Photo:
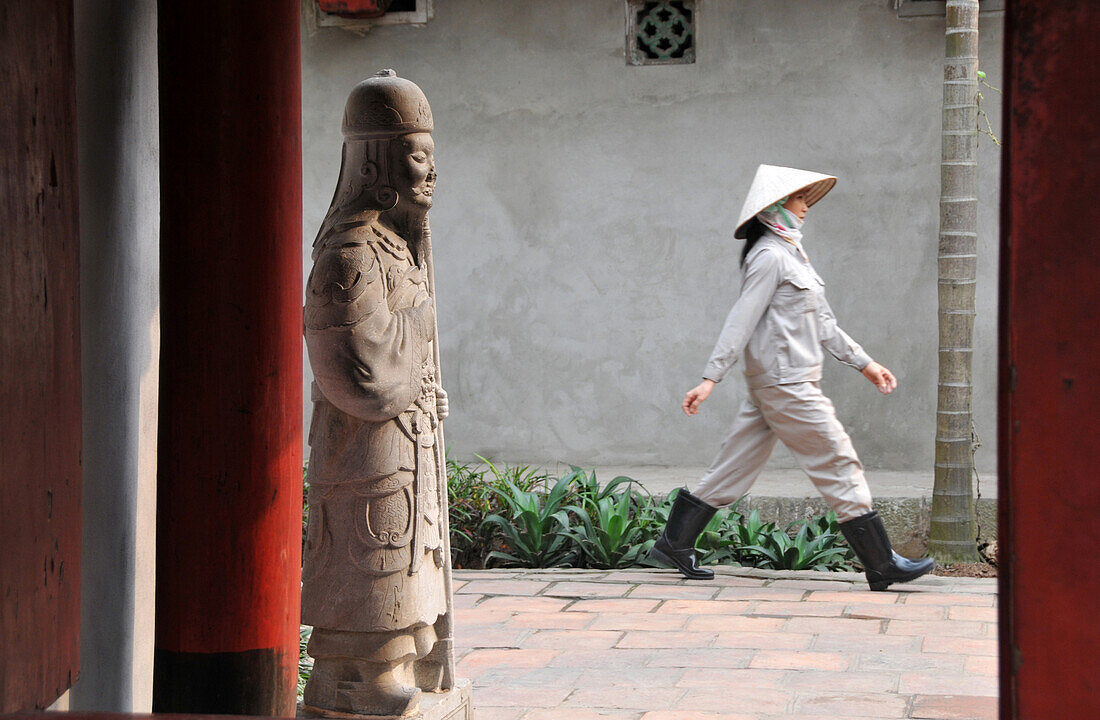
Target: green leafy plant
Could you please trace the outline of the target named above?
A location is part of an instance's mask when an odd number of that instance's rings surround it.
[[[718,511],[703,530],[696,542],[696,547],[700,564],[728,564],[743,565],[740,550],[739,532],[744,518],[737,510],[739,501],[732,506]]]
[[[493,497],[484,473],[471,465],[447,462],[451,548],[452,562],[456,568],[482,567],[485,555],[492,549],[493,529],[484,525],[484,518],[493,511]]]
[[[814,535],[831,534],[837,538],[838,542],[842,541],[842,536],[837,516],[834,511],[830,510],[824,515],[819,516],[812,520],[806,521],[810,526],[810,530]]]
[[[742,547],[742,552],[757,557],[756,566],[787,570],[849,570],[854,569],[849,558],[851,551],[841,540],[836,525],[836,515],[830,511],[825,517],[802,522],[793,536],[788,532],[772,529],[763,534],[763,541]]]
[[[655,539],[661,534],[668,520],[677,490],[673,490],[660,500],[647,493],[645,501],[640,503],[638,515],[639,522],[648,534]]]
[[[741,517],[734,528],[735,539],[738,545],[744,547],[752,546],[767,542],[767,538],[775,531],[775,522],[761,522],[758,510],[753,509],[747,518]]]
[[[647,558],[651,547],[664,528],[678,490],[656,499],[633,479],[621,475],[601,487],[595,473],[575,466],[557,478],[530,466],[498,465],[480,456],[478,466],[448,461],[452,557],[455,567],[479,568],[494,565],[518,567],[564,567],[617,568],[655,565]],[[833,512],[783,529],[761,519],[758,510],[743,514],[736,505],[717,512],[695,543],[701,563],[752,566],[781,569],[853,570],[854,558],[842,538]]]
[[[303,697],[305,685],[311,674],[313,667],[313,659],[307,654],[306,650],[312,631],[312,627],[303,625],[300,628],[300,647],[298,667],[298,671],[297,694],[299,699]]]
[[[560,477],[549,492],[523,489],[510,479],[504,479],[504,490],[494,486],[491,490],[506,508],[505,513],[494,513],[485,518],[483,524],[495,526],[502,535],[504,548],[487,553],[487,560],[498,560],[505,566],[532,567],[540,568],[571,566],[577,558],[578,551],[568,531],[570,523],[566,506],[571,494],[571,475]]]
[[[544,472],[530,466],[499,466],[479,456],[483,467],[447,460],[452,563],[457,568],[483,568],[491,551],[501,549],[503,543],[502,534],[494,524],[485,524],[485,519],[493,514],[506,513],[506,507],[496,491],[506,490],[508,480],[525,491],[545,485],[547,476]]]
[[[742,515],[737,511],[738,502],[729,507],[718,511],[704,528],[696,542],[697,557],[700,564],[741,564],[738,559],[738,541],[737,530],[742,520]],[[660,501],[653,500],[639,512],[641,524],[654,541],[659,536],[666,524],[678,490],[673,490]],[[653,567],[664,567],[643,557],[638,564]]]
[[[610,569],[634,566],[647,555],[655,540],[650,534],[639,510],[637,497],[628,490],[617,495],[609,494],[598,496],[586,506],[574,505],[567,508],[576,518],[579,523],[571,526],[566,531],[580,549],[585,565],[593,568]]]
[[[758,510],[752,510],[747,517],[738,511],[739,501],[732,506],[717,512],[697,539],[696,546],[700,564],[729,564],[749,566],[761,566],[761,555],[747,550],[748,546],[769,544],[769,535],[776,530],[774,523],[761,521]]]
[[[842,542],[836,517],[832,511],[813,520],[793,524],[785,531],[777,529],[775,523],[762,521],[757,510],[753,510],[746,516],[738,512],[736,504],[725,511],[719,511],[704,530],[696,544],[701,564],[734,564],[772,569],[852,570],[850,549]]]
[[[579,504],[590,510],[594,509],[599,501],[615,496],[615,490],[623,485],[636,485],[637,481],[625,476],[618,476],[608,483],[601,487],[598,481],[594,469],[590,473],[577,466],[571,466],[571,471],[568,475],[572,490]]]

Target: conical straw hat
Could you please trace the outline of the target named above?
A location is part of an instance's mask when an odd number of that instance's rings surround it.
[[[783,199],[800,191],[806,191],[806,204],[812,206],[833,188],[836,182],[836,177],[815,172],[785,167],[761,164],[758,168],[740,213],[734,237],[741,239],[745,238],[746,225],[755,215]]]

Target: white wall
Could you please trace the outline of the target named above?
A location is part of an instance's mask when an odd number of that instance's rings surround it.
[[[82,711],[151,712],[154,606],[156,445],[159,339],[159,157],[156,6],[155,1],[79,0],[75,4],[80,198],[82,349],[84,433],[84,464],[81,649],[81,674],[70,692],[69,708]]]
[[[341,111],[350,87],[379,68],[390,67],[421,85],[434,109],[439,180],[433,218],[445,383],[453,398],[447,445],[456,458],[478,453],[506,460],[598,464],[707,465],[745,393],[734,371],[697,418],[685,419],[678,408],[684,391],[695,384],[737,290],[739,243],[730,239],[737,212],[757,163],[785,164],[837,174],[840,184],[808,217],[805,246],[828,285],[829,298],[845,329],[901,378],[900,391],[883,399],[860,375],[831,361],[824,382],[868,467],[932,472],[937,356],[936,265],[944,18],[898,19],[889,0],[700,0],[697,63],[670,67],[631,67],[624,64],[624,0],[445,0],[428,26],[376,28],[363,37],[338,29],[306,28],[303,44],[305,191],[304,258],[331,197],[339,165]],[[981,148],[980,281],[975,363],[977,428],[985,443],[977,462],[985,473],[994,468],[998,149],[984,139]],[[994,85],[1001,81],[1002,18],[983,16],[981,62]],[[999,125],[1000,96],[985,92],[994,125]]]

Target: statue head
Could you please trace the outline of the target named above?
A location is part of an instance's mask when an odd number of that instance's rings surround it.
[[[369,139],[391,139],[405,134],[425,132],[430,133],[433,129],[432,114],[425,95],[417,85],[409,80],[397,77],[393,69],[384,69],[357,84],[350,94],[346,104],[342,128],[345,138],[358,140]]]
[[[430,134],[433,128],[432,114],[425,95],[417,85],[386,69],[359,83],[352,91],[347,101],[343,119],[344,155],[341,183],[345,197],[336,199],[336,203],[353,202],[358,210],[374,209],[384,211],[396,209],[408,213],[425,213],[431,206],[435,181],[434,144]]]

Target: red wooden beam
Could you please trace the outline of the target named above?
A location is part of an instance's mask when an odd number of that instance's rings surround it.
[[[1006,17],[1006,118],[1002,202],[999,458],[1001,515],[999,524],[1001,603],[1001,715],[1003,719],[1100,718],[1100,621],[1100,565],[1095,560],[1100,502],[1100,362],[1100,228],[1095,219],[1096,198],[1100,196],[1100,85],[1092,77],[1100,62],[1100,45],[1094,36],[1100,27],[1100,4],[1089,0],[1010,0]]]
[[[81,514],[81,385],[76,125],[74,81],[73,8],[72,1],[54,0],[37,3],[8,2],[0,6],[0,199],[0,713],[46,707],[71,686],[79,670]]]
[[[300,4],[295,0],[243,0],[239,2],[160,2],[159,7],[162,236],[162,333],[158,492],[154,710],[158,712],[213,713],[294,716],[300,598],[302,345]]]

